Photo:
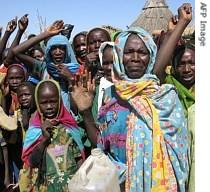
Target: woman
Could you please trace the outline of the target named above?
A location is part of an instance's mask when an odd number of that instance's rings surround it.
[[[185,111],[185,113],[186,117],[188,112],[187,112],[189,107],[195,103],[195,52],[195,48],[193,44],[188,43],[179,46],[175,49],[174,54],[172,60],[172,70],[171,75],[167,75],[166,80],[165,78],[166,83],[168,83],[172,84],[177,88],[179,96],[180,101],[181,101]]]
[[[112,80],[115,86],[106,89],[102,107],[99,113],[99,123],[100,134],[98,134],[95,124],[92,123],[93,119],[90,109],[93,96],[92,91],[94,88],[94,82],[88,82],[89,86],[87,90],[81,87],[81,83],[76,84],[72,93],[72,97],[77,103],[78,107],[82,114],[85,122],[90,139],[95,143],[97,139],[97,145],[120,161],[127,165],[126,182],[126,190],[131,192],[136,191],[185,191],[185,187],[188,175],[188,160],[187,156],[188,148],[188,141],[186,123],[183,111],[174,86],[168,85],[160,85],[158,78],[153,73],[156,60],[156,46],[150,35],[140,28],[133,28],[119,34],[115,41],[116,51],[114,48],[114,61],[112,73]],[[184,4],[180,9],[184,12],[191,12],[190,4]],[[184,20],[180,20],[180,26]],[[175,40],[173,46],[177,43]]]

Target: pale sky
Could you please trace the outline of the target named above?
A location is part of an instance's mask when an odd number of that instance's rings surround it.
[[[81,31],[88,30],[94,27],[104,25],[110,25],[122,29],[126,29],[126,26],[128,26],[136,19],[143,7],[146,1],[142,0],[108,0],[104,1],[100,0],[61,0],[57,1],[49,0],[5,0],[1,1],[0,22],[0,26],[6,27],[7,22],[16,16],[20,17],[27,13],[29,14],[29,24],[27,30],[26,29],[27,34],[33,33],[37,34],[40,32],[39,27],[38,16],[37,12],[43,18],[43,22],[46,21],[47,26],[57,19],[63,19],[65,23],[70,23],[75,26],[72,33],[72,37],[77,33]],[[194,9],[195,0],[165,0],[173,14],[177,14],[177,9],[185,2],[191,3]]]

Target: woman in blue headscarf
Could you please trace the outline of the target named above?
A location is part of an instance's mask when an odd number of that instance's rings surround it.
[[[55,80],[60,83],[61,89],[61,93],[64,104],[68,111],[70,111],[70,104],[68,90],[68,81],[70,77],[78,71],[79,65],[76,60],[74,53],[70,44],[65,36],[61,35],[57,35],[62,31],[63,27],[63,22],[64,21],[60,20],[53,23],[47,30],[40,34],[24,42],[18,46],[14,48],[14,52],[17,57],[35,74],[39,76],[40,80],[45,79],[49,79],[51,78]],[[42,62],[24,54],[23,53],[31,47],[41,41],[48,39],[45,51],[45,60]]]
[[[88,91],[82,90],[80,86],[75,86],[72,95],[73,98],[82,112],[89,136],[94,143],[97,139],[97,146],[110,154],[122,164],[123,163],[127,165],[125,190],[128,192],[154,192],[159,191],[163,192],[174,191],[179,191],[184,192],[188,176],[188,141],[186,123],[182,106],[179,100],[175,87],[171,85],[161,85],[157,77],[154,73],[154,65],[157,59],[156,56],[157,48],[151,36],[141,28],[132,28],[119,34],[115,41],[115,45],[113,49],[114,55],[114,61],[112,75],[113,86],[106,89],[103,101],[103,105],[100,109],[99,114],[99,135],[96,129],[94,123],[91,123],[93,117],[91,116],[90,107],[92,99],[92,88],[94,91],[94,82],[89,84]],[[183,10],[189,11],[190,5],[186,4],[182,6]],[[80,100],[77,99],[79,94]],[[81,92],[85,92],[84,96]]]

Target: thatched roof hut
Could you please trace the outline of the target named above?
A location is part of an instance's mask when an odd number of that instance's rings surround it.
[[[130,26],[138,26],[143,28],[151,34],[154,32],[152,31],[159,31],[163,30],[166,31],[167,29],[169,19],[171,18],[173,14],[172,13],[166,3],[165,0],[147,0],[147,1],[141,13],[137,18]]]

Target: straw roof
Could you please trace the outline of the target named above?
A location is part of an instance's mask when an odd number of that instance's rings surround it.
[[[169,19],[171,18],[173,14],[172,13],[169,9],[165,1],[166,0],[147,0],[143,9],[141,13],[137,18],[130,26],[138,26],[143,28],[151,34],[152,34],[153,31],[162,30],[166,31],[167,29]]]

